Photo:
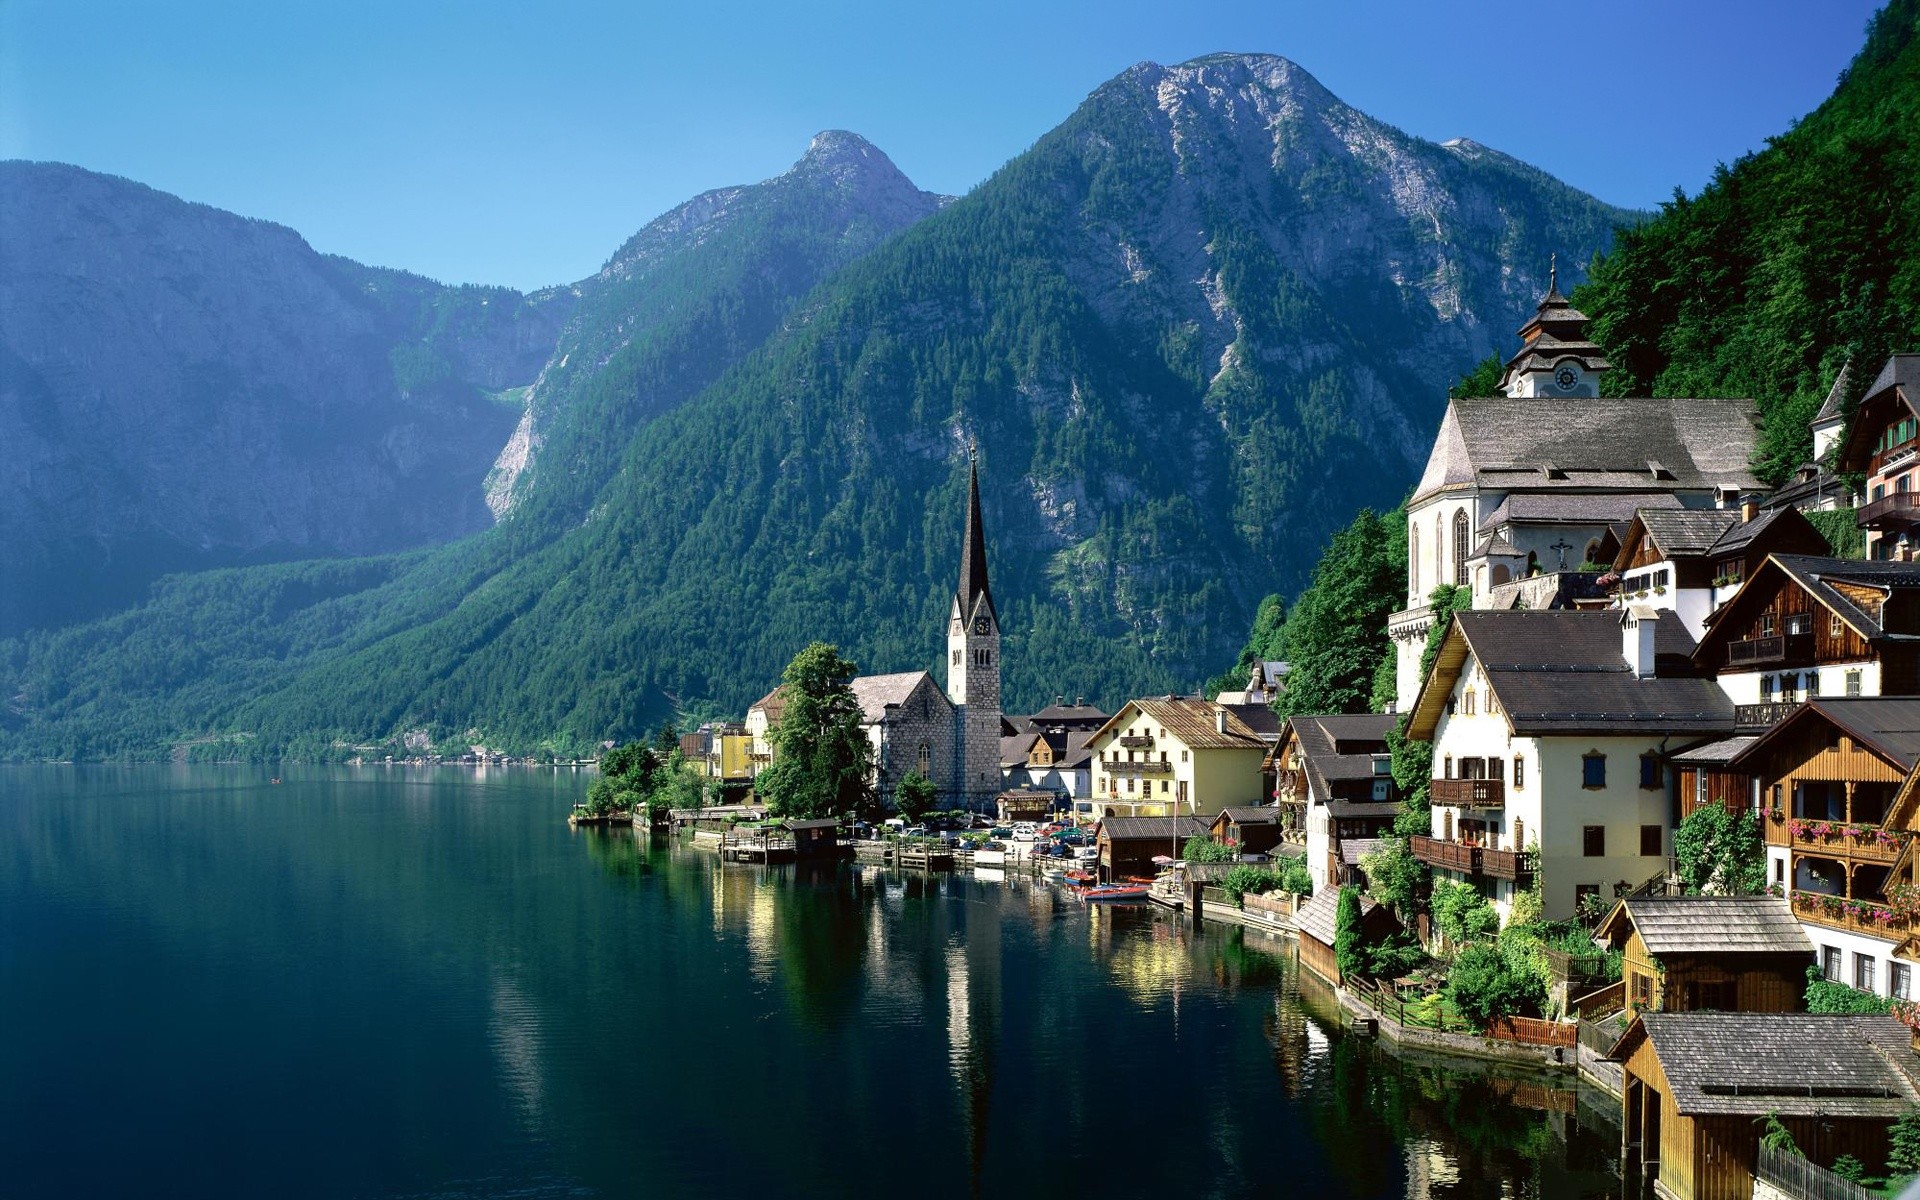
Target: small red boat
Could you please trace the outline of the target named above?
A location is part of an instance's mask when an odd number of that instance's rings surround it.
[[[1133,884],[1109,884],[1085,889],[1077,894],[1087,902],[1105,902],[1143,900],[1147,898],[1149,891],[1148,886]]]
[[[1071,870],[1064,872],[1064,878],[1070,886],[1086,887],[1097,882],[1097,876],[1092,872],[1081,870]]]

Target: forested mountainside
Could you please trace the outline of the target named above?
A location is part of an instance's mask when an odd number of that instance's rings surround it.
[[[528,504],[552,506],[545,516],[576,522],[623,461],[619,453],[640,425],[692,397],[772,335],[795,301],[841,267],[939,208],[948,198],[921,191],[876,147],[852,132],[826,131],[816,136],[803,157],[787,172],[766,182],[705,192],[650,223],[617,251],[597,275],[578,284],[579,309],[531,393],[530,409],[489,491],[496,512]]]
[[[33,625],[69,622],[132,602],[161,573],[234,563],[368,553],[441,543],[490,525],[481,484],[519,416],[520,394],[548,359],[573,300],[565,290],[526,296],[501,288],[454,287],[317,253],[292,230],[186,202],[135,183],[58,164],[0,162],[0,496],[0,636]]]
[[[1572,300],[1594,318],[1593,331],[1615,367],[1605,386],[1614,395],[1753,396],[1767,421],[1759,473],[1777,482],[1812,455],[1808,425],[1849,356],[1865,366],[1849,374],[1851,404],[1878,372],[1888,353],[1920,348],[1920,77],[1920,0],[1894,0],[1871,20],[1864,45],[1828,100],[1765,149],[1721,170],[1697,197],[1676,196],[1654,219],[1625,231]],[[1327,621],[1326,611],[1390,611],[1398,604],[1406,572],[1404,526],[1363,512],[1324,555],[1312,585],[1287,609],[1274,596],[1256,618],[1240,662],[1214,682],[1216,688],[1240,686],[1254,656],[1355,664],[1339,690],[1320,689],[1294,699],[1295,711],[1367,707],[1363,666],[1392,655],[1371,624]],[[1484,362],[1465,394],[1485,394],[1499,376],[1498,360]],[[1398,559],[1382,576],[1377,565],[1385,552]],[[1377,581],[1356,596],[1352,580]],[[1288,614],[1276,633],[1274,613]]]
[[[142,609],[65,637],[15,644],[8,656],[7,753],[146,754],[171,741],[244,735],[246,745],[324,752],[421,731],[511,747],[578,746],[643,730],[673,711],[740,712],[812,637],[836,639],[870,671],[940,666],[944,608],[958,560],[967,444],[978,442],[1011,708],[1064,692],[1105,699],[1195,684],[1230,654],[1259,596],[1303,580],[1318,548],[1362,503],[1391,507],[1418,469],[1451,378],[1510,339],[1544,287],[1548,256],[1583,262],[1631,217],[1482,146],[1414,140],[1347,107],[1294,64],[1271,56],[1224,55],[1126,71],[985,184],[842,268],[786,315],[768,341],[684,404],[646,421],[637,390],[614,388],[598,421],[616,443],[557,451],[574,405],[558,399],[511,516],[490,534],[429,554],[355,567],[285,568],[174,582]],[[565,340],[583,347],[618,346],[622,301],[595,315],[585,304]],[[546,513],[542,478],[585,479]],[[584,521],[558,516],[590,494]]]
[[[1593,333],[1616,367],[1607,382],[1614,395],[1755,396],[1767,424],[1758,471],[1776,484],[1812,455],[1808,424],[1849,356],[1864,365],[1849,375],[1853,404],[1890,352],[1920,348],[1920,0],[1893,0],[1871,20],[1864,45],[1828,100],[1760,151],[1716,172],[1713,181],[1694,198],[1678,194],[1654,220],[1627,233],[1573,300],[1594,318]]]

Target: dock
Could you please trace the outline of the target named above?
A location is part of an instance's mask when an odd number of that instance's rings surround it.
[[[723,861],[768,864],[794,861],[798,857],[795,838],[789,833],[772,829],[730,830],[722,834],[718,850]]]

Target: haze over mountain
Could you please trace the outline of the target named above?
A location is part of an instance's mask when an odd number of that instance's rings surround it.
[[[1066,691],[1107,700],[1196,683],[1229,658],[1259,597],[1298,585],[1328,534],[1360,505],[1397,503],[1423,455],[1450,379],[1511,339],[1558,253],[1564,284],[1629,214],[1470,141],[1427,144],[1367,118],[1277,56],[1217,55],[1172,67],[1136,65],[1095,92],[1068,120],[966,197],[941,208],[856,137],[826,134],[782,181],[707,194],[644,230],[591,282],[540,381],[520,437],[532,466],[508,453],[491,495],[508,517],[493,531],[427,554],[360,564],[252,570],[167,584],[140,611],[14,650],[8,667],[15,752],[148,752],[170,740],[246,732],[253,746],[343,747],[421,730],[517,746],[580,746],[642,730],[678,706],[738,713],[812,637],[835,638],[872,671],[938,666],[942,614],[958,554],[967,444],[979,443],[996,592],[1005,629],[1009,704],[1018,708]],[[121,669],[130,658],[155,663],[152,684]]]
[[[573,299],[563,289],[529,297],[498,288],[456,288],[319,254],[289,229],[183,201],[134,183],[58,164],[0,162],[0,446],[0,632],[73,619],[132,601],[160,573],[243,562],[380,552],[447,541],[491,524],[479,485],[515,422],[518,397],[489,395],[529,383],[547,359]]]

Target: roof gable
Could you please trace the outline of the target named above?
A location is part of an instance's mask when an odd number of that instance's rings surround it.
[[[1638,932],[1650,955],[1775,953],[1805,956],[1811,962],[1814,948],[1784,899],[1767,896],[1688,896],[1680,897],[1639,897],[1619,901],[1598,932],[1616,946],[1623,944],[1629,929]]]
[[[1817,698],[1809,700],[1764,732],[1728,763],[1736,768],[1757,762],[1777,746],[1790,744],[1800,731],[1815,723],[1825,723],[1845,733],[1862,747],[1903,772],[1911,772],[1920,760],[1920,698],[1875,697],[1867,698]]]

